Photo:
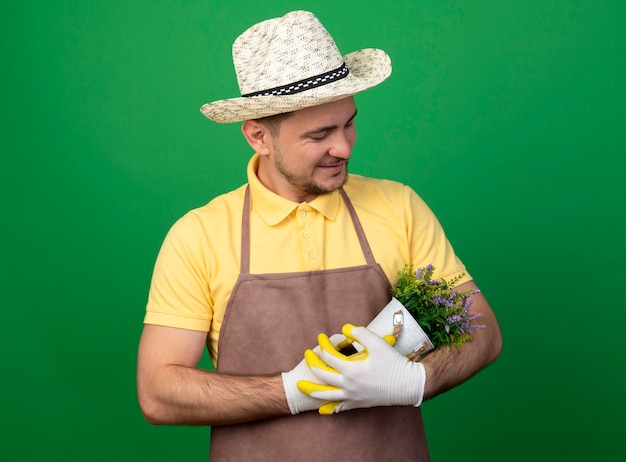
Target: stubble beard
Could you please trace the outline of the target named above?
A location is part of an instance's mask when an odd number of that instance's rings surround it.
[[[338,189],[345,184],[348,178],[348,159],[339,159],[337,163],[343,162],[344,164],[343,180],[339,186],[328,188],[316,183],[312,177],[308,178],[301,175],[294,174],[287,169],[283,161],[284,157],[279,144],[275,141],[273,145],[275,154],[274,164],[276,169],[290,185],[307,194],[314,195],[321,195],[328,194]]]
[[[344,178],[340,185],[335,187],[324,187],[314,182],[314,179],[306,179],[293,174],[286,169],[282,161],[282,157],[277,157],[275,164],[277,170],[291,185],[308,194],[315,195],[322,195],[331,193],[344,185],[348,179],[348,160],[343,160],[345,171],[343,172]]]

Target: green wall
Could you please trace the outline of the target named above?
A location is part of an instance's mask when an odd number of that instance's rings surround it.
[[[229,48],[237,35],[254,22],[300,8],[313,10],[331,32],[343,52],[378,46],[392,55],[393,76],[381,86],[357,97],[359,138],[351,165],[354,172],[408,182],[426,199],[442,221],[456,249],[487,296],[500,319],[506,344],[500,360],[468,383],[423,405],[433,460],[498,461],[613,460],[626,450],[623,341],[626,319],[623,300],[625,244],[624,143],[626,68],[626,8],[620,0],[578,1],[316,1],[37,1],[6,4],[0,17],[2,52],[2,160],[0,171],[2,200],[0,361],[2,460],[206,460],[209,428],[152,427],[144,421],[137,406],[134,381],[136,351],[153,262],[168,227],[184,212],[244,182],[249,151],[236,126],[214,125],[199,114],[201,103],[237,95]]]

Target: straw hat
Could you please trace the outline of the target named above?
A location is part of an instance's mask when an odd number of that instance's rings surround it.
[[[335,101],[363,91],[384,81],[391,73],[391,60],[384,51],[376,49],[364,49],[342,56],[329,33],[312,13],[304,11],[293,11],[282,17],[266,20],[251,27],[238,37],[233,44],[232,55],[241,97],[217,101],[202,105],[201,112],[208,118],[219,123],[227,123],[259,118]]]

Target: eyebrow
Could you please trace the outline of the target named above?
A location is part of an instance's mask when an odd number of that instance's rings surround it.
[[[306,132],[301,135],[304,138],[311,135],[325,131],[330,130],[336,129],[340,126],[336,125],[330,125],[328,126],[323,126]],[[346,125],[347,124],[354,120],[357,115],[358,111],[358,110],[355,109],[355,111],[353,115],[346,121]]]

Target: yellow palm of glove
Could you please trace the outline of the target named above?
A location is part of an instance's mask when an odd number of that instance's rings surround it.
[[[369,354],[366,349],[348,356],[340,353],[340,350],[352,344],[357,339],[352,335],[352,330],[355,326],[351,324],[343,325],[342,332],[347,339],[334,347],[330,341],[329,337],[323,333],[318,335],[319,348],[339,359],[350,361],[361,361],[367,359]],[[338,388],[332,385],[323,384],[302,380],[297,383],[298,389],[309,396],[316,392],[338,390]],[[316,368],[329,373],[339,374],[337,370],[329,366],[323,361],[311,350],[306,350],[304,355],[307,365],[311,368]],[[319,413],[323,415],[329,415],[333,414],[340,401],[334,401],[323,404],[319,407]],[[393,335],[387,335],[382,338],[391,346],[394,346],[396,339]]]

